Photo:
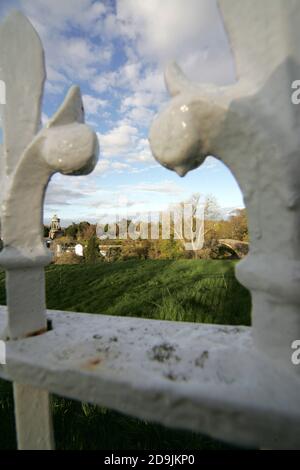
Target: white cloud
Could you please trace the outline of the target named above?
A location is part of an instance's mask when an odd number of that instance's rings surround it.
[[[144,138],[140,138],[137,143],[135,147],[131,149],[130,150],[127,154],[126,159],[127,162],[134,163],[152,163],[152,165],[155,161],[153,156],[152,155],[149,144],[148,140]]]
[[[50,94],[58,94],[62,93],[64,89],[64,85],[63,85],[59,83],[53,83],[49,81],[46,81],[45,88],[46,92]]]
[[[199,38],[200,33],[207,35],[211,34],[211,29],[213,29],[214,11],[214,3],[210,0],[189,0],[188,2],[181,0],[151,0],[151,2],[146,2],[143,0],[117,0],[117,16],[120,22],[123,33],[137,40],[140,52],[164,57],[174,54],[190,45],[191,42],[195,43]]]
[[[47,85],[47,90],[52,93],[60,93],[63,87],[59,85],[75,80],[90,80],[97,76],[100,67],[110,62],[114,47],[99,35],[105,14],[110,11],[110,7],[101,1],[85,0],[37,0],[20,0],[20,7],[29,18],[41,37],[46,54],[47,72],[48,79],[51,83]],[[98,35],[98,41],[91,40]]]
[[[97,192],[98,188],[97,182],[90,176],[66,176],[59,173],[56,173],[52,178],[47,188],[45,202],[45,206],[62,205],[74,205],[86,204],[86,199],[91,196],[92,196]],[[99,161],[97,165],[103,166]]]
[[[98,136],[102,153],[106,157],[112,157],[123,156],[127,154],[137,141],[138,137],[138,130],[137,128],[125,123],[121,123],[110,131],[102,134],[98,132]]]
[[[104,107],[108,104],[107,100],[97,98],[91,95],[86,94],[82,96],[82,97],[84,108],[87,115],[94,115],[98,114],[99,110]]]
[[[52,65],[48,64],[47,71],[47,79],[50,81],[55,81],[63,83],[70,83],[70,81],[64,75],[54,68],[53,67]]]
[[[112,87],[114,86],[116,78],[117,73],[115,71],[113,72],[102,73],[96,76],[92,79],[90,84],[92,89],[98,93],[102,93],[108,90]]]
[[[54,31],[60,31],[64,30],[69,31],[75,26],[82,29],[87,32],[91,33],[97,26],[99,21],[109,10],[109,6],[102,1],[84,0],[50,0],[21,0],[21,5],[26,14],[34,20],[36,20],[46,27]]]
[[[214,0],[153,0],[149,1],[141,0],[117,0],[117,16],[120,33],[130,41],[134,43],[140,56],[147,60],[152,60],[161,64],[174,59],[178,60],[192,78],[204,81],[214,81],[218,83],[234,81],[234,70],[229,46],[223,26]],[[215,74],[216,64],[219,72]]]
[[[126,121],[133,126],[140,128],[149,128],[154,117],[160,107],[165,103],[166,99],[166,94],[159,93],[146,91],[137,91],[127,95],[121,100],[120,111]]]
[[[122,162],[112,162],[111,165],[112,168],[118,171],[128,170],[130,167],[130,165],[126,163]]]
[[[128,86],[130,83],[135,84],[139,78],[141,70],[142,65],[141,62],[136,63],[132,63],[128,62],[121,68],[118,76],[118,80],[119,86]]]
[[[128,186],[125,185],[121,187],[125,190],[129,191],[127,190],[134,192],[146,192],[146,193],[150,192],[165,193],[178,194],[183,192],[183,189],[177,184],[172,181],[164,180],[166,181],[155,182],[157,183],[142,182],[136,185]]]
[[[141,104],[145,106],[158,106],[162,100],[166,98],[166,92],[163,75],[163,71],[155,66],[142,67],[141,62],[137,63],[128,62],[116,70],[102,73],[91,80],[91,88],[98,93],[102,93],[110,91],[120,92],[127,95],[124,99],[123,106],[138,106]]]
[[[160,94],[165,94],[166,92],[164,80],[163,71],[161,67],[155,67],[147,67],[144,71],[144,73],[140,80],[136,85],[135,89],[141,92],[148,92],[152,93],[155,98]]]
[[[145,107],[135,107],[130,110],[130,111],[126,113],[127,118],[131,121],[133,125],[140,126],[144,126],[148,127],[153,119],[155,112]]]
[[[132,94],[125,97],[122,102],[122,106],[125,110],[129,107],[137,107],[156,106],[158,102],[155,102],[155,96],[154,94],[147,91],[137,91],[133,93]]]
[[[92,89],[100,93],[110,90],[114,88],[118,88],[124,90],[134,90],[138,83],[142,72],[142,64],[137,62],[127,62],[116,70],[103,73],[99,76],[95,76],[91,83]]]
[[[45,43],[47,55],[47,62],[57,71],[73,81],[74,77],[78,80],[89,80],[98,74],[99,69],[103,63],[109,62],[112,54],[112,46],[97,46],[88,39],[80,37],[80,38],[73,37],[69,38],[60,35],[56,37],[47,36]]]
[[[96,176],[102,175],[108,171],[110,167],[110,162],[107,160],[100,158],[93,172],[93,175]],[[101,150],[101,147],[100,148]]]
[[[65,205],[78,204],[80,200],[87,196],[79,189],[70,188],[65,182],[61,184],[57,181],[50,184],[48,188],[46,193],[45,204],[46,206],[50,206]]]

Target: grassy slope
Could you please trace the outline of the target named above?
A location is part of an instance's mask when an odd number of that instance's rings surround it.
[[[250,324],[250,295],[234,278],[234,262],[229,261],[193,260],[139,261],[129,261],[110,264],[51,266],[46,269],[47,308],[119,315],[125,315],[173,320],[194,321],[229,324]],[[54,397],[53,404],[55,431],[57,447],[63,449],[165,449],[210,449],[227,448],[224,444],[194,433],[172,430],[151,423],[147,423],[90,405]],[[15,439],[11,386],[4,381],[0,381],[0,410],[1,434],[0,449],[15,448]],[[0,304],[5,304],[4,273],[0,271]]]
[[[104,263],[93,265],[80,265],[50,266],[47,270],[47,302],[48,308],[118,315],[175,320],[206,322],[226,324],[250,324],[250,298],[247,291],[234,279],[234,263],[230,261],[183,260],[177,261],[167,260],[141,262],[131,261],[108,264]]]

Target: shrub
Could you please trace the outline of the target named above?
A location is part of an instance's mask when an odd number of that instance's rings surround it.
[[[55,264],[61,265],[70,264],[79,264],[82,262],[82,258],[74,253],[70,252],[65,252],[60,256],[55,258]]]
[[[96,263],[98,259],[99,261],[100,256],[98,243],[97,238],[94,234],[88,241],[88,243],[86,249],[84,250],[85,260],[88,263],[92,263],[90,264]]]

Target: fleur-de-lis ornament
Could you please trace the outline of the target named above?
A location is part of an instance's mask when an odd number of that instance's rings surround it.
[[[293,80],[300,79],[300,11],[298,2],[293,0],[219,0],[219,4],[236,62],[238,79],[236,84],[220,87],[209,84],[197,85],[190,82],[175,63],[166,68],[165,76],[167,88],[172,96],[169,106],[154,120],[150,132],[150,142],[153,154],[162,165],[177,172],[181,176],[200,165],[208,155],[214,155],[229,167],[240,185],[247,208],[251,246],[249,255],[237,265],[236,273],[239,280],[252,291],[252,312],[253,336],[257,346],[271,358],[300,374],[300,370],[291,363],[291,343],[300,336],[300,166],[300,107],[291,102]]]
[[[75,86],[71,87],[62,105],[44,128],[40,129],[41,103],[45,78],[44,54],[40,39],[29,21],[20,12],[13,12],[0,27],[0,78],[6,85],[6,103],[3,107],[3,121],[4,139],[1,158],[1,233],[4,246],[0,254],[0,264],[7,270],[7,293],[8,313],[7,338],[18,338],[46,331],[44,275],[44,266],[50,262],[51,256],[43,241],[43,204],[46,187],[52,175],[56,172],[68,175],[87,174],[93,169],[97,161],[98,151],[98,143],[96,135],[84,122],[84,112],[79,88]]]

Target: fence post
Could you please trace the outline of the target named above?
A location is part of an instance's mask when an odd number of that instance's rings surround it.
[[[293,0],[218,0],[236,62],[238,79],[237,83],[220,87],[210,84],[193,84],[184,75],[176,64],[172,64],[166,69],[165,80],[172,99],[168,107],[154,120],[150,133],[150,141],[153,154],[160,163],[182,176],[202,163],[208,155],[214,155],[225,163],[232,171],[242,190],[248,215],[250,239],[250,253],[236,266],[237,277],[252,293],[252,313],[253,335],[257,347],[271,359],[298,374],[300,370],[291,361],[293,341],[300,338],[300,224],[299,132],[300,118],[300,107],[292,101],[293,81],[300,79],[300,50],[298,45],[300,40],[300,13],[299,4]]]
[[[42,230],[44,193],[51,176],[57,171],[66,174],[87,174],[93,169],[97,161],[98,147],[96,135],[84,123],[84,112],[79,87],[72,87],[60,108],[44,129],[39,130],[41,111],[41,101],[45,77],[44,55],[40,39],[30,23],[21,13],[13,12],[0,27],[0,79],[6,84],[6,101],[3,114],[4,142],[1,158],[2,203],[1,220],[1,233],[4,245],[0,255],[0,263],[7,271],[6,283],[8,312],[8,319],[5,335],[6,341],[47,333],[44,268],[51,260],[50,251],[45,247]],[[14,383],[15,410],[18,440],[18,447],[24,449],[53,449],[52,426],[48,392],[27,385]]]

